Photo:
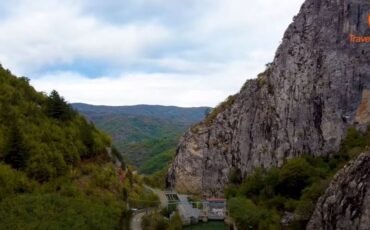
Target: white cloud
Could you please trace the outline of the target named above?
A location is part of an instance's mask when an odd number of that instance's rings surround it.
[[[191,78],[184,76],[168,74],[135,74],[112,79],[108,77],[104,77],[96,79],[90,79],[79,75],[75,73],[58,73],[31,81],[36,88],[43,91],[49,92],[49,90],[55,88],[63,95],[67,95],[66,99],[71,102],[87,102],[98,105],[102,104],[117,105],[154,104],[169,105],[192,106],[208,105],[216,103],[214,98],[221,98],[225,95],[223,89],[216,89],[209,87],[209,83],[203,78],[199,77]]]
[[[114,0],[101,1],[87,0],[19,0],[0,3],[0,7],[6,7],[6,14],[0,22],[0,62],[17,74],[30,77],[36,88],[48,92],[53,89],[60,91],[69,101],[113,105],[152,104],[179,105],[185,106],[206,105],[214,106],[227,96],[237,92],[246,79],[255,77],[257,73],[263,71],[264,64],[272,61],[276,49],[285,29],[298,11],[303,0],[296,1],[284,0],[277,2],[273,0],[248,1],[242,0],[190,0],[186,4],[179,0],[128,1],[124,3]],[[78,68],[79,61],[88,66],[97,64],[103,73],[113,73],[103,76],[91,78],[90,73]],[[113,22],[108,20],[114,10],[114,20],[121,15],[117,7],[126,7],[120,20]],[[104,8],[100,13],[94,11]],[[100,7],[93,7],[96,3]]]
[[[61,4],[55,0],[42,4],[37,4],[41,1],[24,1],[14,13],[8,18],[0,23],[0,29],[3,33],[0,37],[0,57],[1,61],[11,68],[22,73],[32,72],[48,65],[69,64],[78,59],[94,59],[102,61],[118,62],[123,62],[138,57],[157,44],[165,42],[168,38],[168,31],[160,25],[153,22],[139,24],[113,25],[105,24],[92,17],[80,14],[80,6],[73,4]]]
[[[252,52],[247,57],[248,61],[232,61],[224,63],[200,63],[190,62],[179,59],[158,59],[158,64],[166,67],[170,69],[183,70],[185,73],[143,73],[121,74],[117,77],[107,76],[103,76],[93,79],[88,78],[78,73],[70,72],[58,72],[36,77],[30,82],[38,90],[48,93],[53,89],[58,90],[70,102],[83,102],[98,105],[124,105],[147,104],[174,105],[187,107],[196,106],[216,106],[228,96],[237,93],[246,80],[254,77],[264,68],[264,64],[268,54],[261,52]]]

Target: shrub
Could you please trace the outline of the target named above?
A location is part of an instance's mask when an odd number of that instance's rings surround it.
[[[36,183],[28,179],[26,175],[23,172],[17,171],[13,169],[7,165],[0,163],[0,201],[7,197],[29,192],[33,191],[33,190],[36,185]]]
[[[171,218],[169,229],[172,230],[182,230],[182,228],[183,224],[180,216],[178,212],[175,212],[175,213]]]
[[[271,210],[264,209],[257,206],[250,200],[240,197],[229,199],[228,203],[230,211],[230,214],[235,221],[238,228],[242,230],[253,229],[276,229],[279,225],[279,217],[275,211]]]
[[[142,222],[142,226],[143,230],[168,230],[169,228],[169,223],[167,219],[166,219],[158,213],[151,213],[153,214],[146,215],[143,217]]]
[[[229,96],[225,101],[221,103],[215,108],[211,111],[205,119],[204,121],[206,125],[208,125],[212,124],[215,119],[216,119],[217,115],[229,108],[233,105],[236,99],[237,95],[231,95],[233,96]]]

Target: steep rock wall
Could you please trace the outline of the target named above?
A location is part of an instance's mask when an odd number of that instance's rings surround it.
[[[176,157],[169,171],[167,179],[169,185],[182,192],[200,193],[210,196],[222,196],[230,171],[239,172],[244,178],[257,167],[281,166],[286,160],[303,154],[322,155],[329,154],[338,150],[340,142],[349,126],[365,126],[370,120],[369,92],[370,88],[370,43],[350,43],[349,34],[369,36],[370,32],[367,22],[367,16],[370,9],[370,2],[366,0],[306,0],[294,21],[288,28],[272,63],[257,79],[248,81],[229,106],[218,114],[214,120],[198,124],[186,133],[181,140],[177,150]]]

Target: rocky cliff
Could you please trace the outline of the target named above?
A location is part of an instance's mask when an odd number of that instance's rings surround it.
[[[339,172],[337,174],[323,196],[319,200],[313,215],[307,227],[308,230],[329,230],[333,229],[344,230],[356,229],[361,230],[369,229],[370,223],[370,152],[365,154],[360,155],[357,160],[353,162]]]
[[[288,28],[272,63],[254,80],[247,81],[239,93],[231,97],[212,113],[206,120],[195,126],[183,136],[178,147],[176,157],[169,171],[167,179],[169,185],[182,192],[202,193],[206,195],[222,196],[224,187],[228,182],[229,175],[233,172],[239,173],[244,177],[257,167],[281,166],[287,159],[304,154],[321,155],[329,154],[338,150],[340,142],[349,126],[361,127],[370,122],[370,43],[354,43],[349,41],[349,35],[370,36],[370,29],[367,21],[370,5],[369,0],[306,0],[297,16]]]

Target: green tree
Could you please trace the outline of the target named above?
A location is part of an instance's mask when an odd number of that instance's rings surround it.
[[[87,152],[81,154],[82,157],[88,157],[92,155],[94,155],[95,149],[95,142],[93,132],[93,126],[84,120],[83,121],[81,125],[80,130],[81,139],[86,148]]]
[[[278,192],[282,195],[294,198],[299,198],[303,189],[311,183],[310,178],[315,176],[314,168],[303,158],[297,158],[289,161],[283,167],[280,172],[280,179],[279,183],[277,187]]]
[[[59,120],[63,120],[63,121],[72,119],[75,113],[71,107],[65,100],[64,98],[60,96],[58,92],[54,89],[50,94],[47,101],[47,115],[51,117]]]
[[[237,226],[239,230],[260,229],[267,229],[265,230],[279,229],[280,219],[277,213],[273,210],[268,210],[255,205],[252,201],[243,197],[236,197],[229,200],[228,203],[229,208],[231,217],[235,220]]]
[[[23,138],[22,134],[19,129],[18,125],[15,122],[11,125],[9,134],[6,148],[4,162],[10,165],[14,168],[19,169],[24,168],[29,155],[25,147]]]

